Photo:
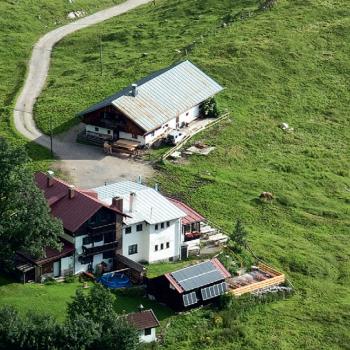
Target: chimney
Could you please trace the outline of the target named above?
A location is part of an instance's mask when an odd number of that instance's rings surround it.
[[[137,84],[132,84],[132,92],[131,92],[133,97],[136,97],[138,93],[138,91],[137,86],[138,88]]]
[[[68,193],[69,195],[69,199],[73,199],[75,196],[75,186],[71,185],[69,185]]]
[[[140,312],[144,311],[144,307],[141,303],[138,308],[139,313]]]
[[[136,194],[135,192],[130,192],[129,207],[129,212],[132,212],[133,210]]]
[[[156,182],[154,187],[155,191],[159,192],[159,184],[157,183]]]
[[[112,200],[112,207],[116,208],[117,209],[121,212],[123,212],[123,198],[121,197],[113,197]]]
[[[137,183],[140,184],[142,184],[142,176],[140,175],[138,175]]]
[[[54,183],[54,172],[50,170],[48,171],[47,172],[47,187],[52,187]]]

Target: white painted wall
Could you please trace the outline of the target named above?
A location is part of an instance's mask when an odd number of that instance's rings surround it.
[[[146,144],[145,143],[145,140],[143,136],[137,135],[137,139],[133,138],[131,133],[128,133],[121,131],[119,133],[119,138],[133,141],[138,142],[142,145]]]
[[[73,256],[67,256],[69,257],[62,258],[61,261],[61,275],[63,276],[65,271],[73,268],[73,265],[74,261]]]
[[[144,260],[148,261],[149,239],[149,225],[145,222],[141,222],[143,226],[143,231],[136,231],[136,226],[140,223],[130,225],[131,229],[131,233],[125,233],[125,226],[123,229],[122,250],[122,254],[127,257],[134,261],[138,262]],[[129,255],[129,246],[137,243],[138,249],[138,253],[136,254]]]
[[[183,122],[188,123],[192,122],[193,121],[197,118],[198,118],[200,110],[199,105],[198,105],[179,115],[179,121],[180,127]]]
[[[90,132],[92,133],[105,135],[113,137],[113,130],[111,129],[101,127],[88,124],[86,124],[85,129],[86,132]],[[98,131],[95,130],[95,128],[98,128]],[[107,132],[110,131],[110,133]]]
[[[145,335],[145,331],[144,330],[140,331],[139,336],[140,342],[144,342],[147,343],[151,342],[156,341],[156,328],[152,328],[151,330],[151,334],[149,335]]]

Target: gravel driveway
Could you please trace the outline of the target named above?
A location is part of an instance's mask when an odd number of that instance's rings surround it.
[[[98,12],[56,29],[44,35],[34,46],[28,68],[28,74],[23,88],[16,102],[14,113],[14,123],[16,128],[24,137],[50,149],[50,140],[48,136],[43,134],[36,126],[33,117],[33,107],[45,84],[50,64],[51,51],[56,43],[66,36],[76,31],[101,22],[129,11],[153,0],[128,0],[121,4]],[[139,175],[147,177],[152,175],[152,168],[148,165],[127,159],[105,156],[101,149],[79,144],[75,140],[77,129],[73,128],[70,132],[54,138],[54,153],[60,159],[55,166],[63,170],[76,185],[83,187],[91,187],[122,178],[133,180]]]

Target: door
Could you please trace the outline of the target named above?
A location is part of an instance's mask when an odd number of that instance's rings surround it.
[[[61,262],[60,260],[55,262],[54,261],[53,268],[53,273],[54,277],[58,277],[62,274],[60,273],[61,271]]]

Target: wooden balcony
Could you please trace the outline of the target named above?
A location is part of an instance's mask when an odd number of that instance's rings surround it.
[[[117,249],[119,242],[120,241],[115,241],[113,242],[107,243],[102,245],[89,248],[85,247],[84,245],[82,248],[83,252],[82,256],[85,257],[90,256],[101,253]]]
[[[93,235],[98,235],[106,233],[115,232],[116,230],[116,223],[108,223],[110,224],[95,226],[89,225],[87,228],[87,233],[90,235],[95,236]]]

